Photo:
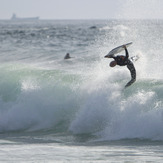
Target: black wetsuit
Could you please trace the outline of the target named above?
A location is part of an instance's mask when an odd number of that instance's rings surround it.
[[[134,66],[132,62],[132,61],[129,60],[129,56],[128,51],[125,47],[125,50],[126,56],[115,56],[117,57],[112,56],[112,57],[117,63],[117,65],[122,66],[126,66],[127,64],[127,67],[129,70],[131,74],[131,80],[124,86],[126,87],[130,86],[132,84],[136,81],[136,71]]]

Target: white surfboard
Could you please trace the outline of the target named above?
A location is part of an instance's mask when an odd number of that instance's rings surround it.
[[[126,45],[124,46],[129,47],[132,43],[131,41],[130,43],[124,44],[122,45],[115,48],[110,51],[105,57],[112,56],[115,54],[119,53],[124,50],[124,47],[122,46]]]

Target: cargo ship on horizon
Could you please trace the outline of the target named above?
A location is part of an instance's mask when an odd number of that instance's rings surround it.
[[[21,20],[30,21],[39,20],[39,17],[24,17],[26,18],[17,17],[15,13],[14,13],[11,18],[11,20]]]

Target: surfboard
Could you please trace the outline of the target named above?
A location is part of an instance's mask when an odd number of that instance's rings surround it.
[[[126,45],[124,46],[129,47],[132,43],[131,41],[130,43],[124,44],[122,45],[115,48],[110,51],[105,57],[113,56],[115,54],[119,53],[124,50],[124,47],[122,46]]]

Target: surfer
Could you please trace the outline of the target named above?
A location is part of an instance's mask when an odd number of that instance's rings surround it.
[[[136,81],[136,71],[134,65],[130,59],[129,58],[128,50],[127,49],[125,45],[123,45],[123,47],[125,50],[125,52],[126,56],[122,56],[121,54],[121,56],[107,55],[106,54],[105,58],[112,58],[115,60],[110,62],[110,67],[113,67],[117,65],[122,66],[126,66],[127,64],[127,67],[129,70],[131,74],[131,80],[124,86],[126,87],[130,86],[132,84]]]
[[[64,58],[65,59],[70,59],[71,58],[69,53],[67,53]]]

